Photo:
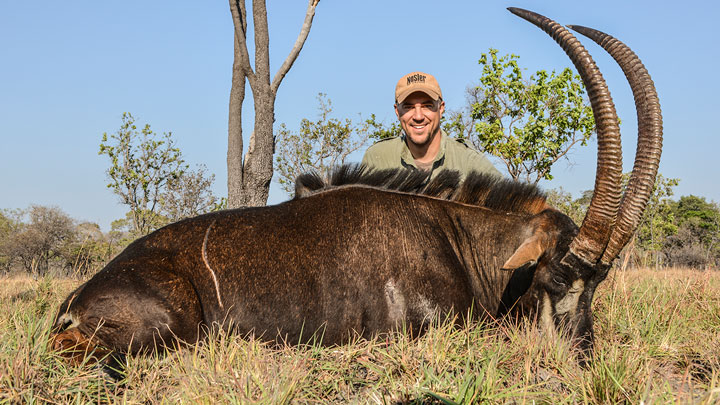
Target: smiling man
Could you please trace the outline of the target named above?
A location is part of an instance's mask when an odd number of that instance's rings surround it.
[[[398,81],[395,91],[395,111],[399,119],[403,132],[402,136],[394,137],[379,141],[366,150],[362,163],[378,169],[383,169],[404,167],[427,171],[433,176],[443,169],[458,170],[463,178],[471,171],[475,171],[501,175],[485,156],[459,141],[449,137],[439,126],[445,107],[438,81],[431,75],[420,72],[413,72],[404,76]]]

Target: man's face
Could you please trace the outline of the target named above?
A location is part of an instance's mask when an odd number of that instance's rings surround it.
[[[440,119],[444,111],[444,101],[440,100],[436,101],[426,94],[421,92],[415,92],[410,95],[400,104],[396,104],[395,109],[403,129],[407,136],[407,140],[418,146],[423,146],[428,145],[439,131]]]

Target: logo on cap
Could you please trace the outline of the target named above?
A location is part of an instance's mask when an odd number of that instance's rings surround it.
[[[417,74],[413,74],[415,75],[408,76],[407,79],[407,85],[410,85],[416,83],[425,83],[426,76],[425,75]]]

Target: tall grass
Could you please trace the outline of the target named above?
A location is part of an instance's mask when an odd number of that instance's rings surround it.
[[[566,341],[537,334],[528,320],[519,325],[470,323],[459,327],[446,320],[433,325],[423,337],[412,339],[402,332],[371,340],[358,339],[336,348],[305,345],[292,347],[272,345],[246,337],[217,332],[208,340],[164,356],[129,357],[121,381],[111,381],[94,365],[71,367],[46,348],[50,325],[61,300],[80,282],[74,280],[14,278],[0,281],[0,403],[78,403],[101,402],[144,403],[378,403],[427,403],[450,404],[473,403],[720,403],[720,273],[683,270],[613,272],[595,295],[596,350],[594,360],[584,369],[573,360],[574,347]]]

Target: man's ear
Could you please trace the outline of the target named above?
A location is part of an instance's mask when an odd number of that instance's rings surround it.
[[[400,117],[400,112],[399,114],[398,104],[396,103],[394,104],[394,108],[397,118],[398,116],[398,120]]]
[[[501,269],[504,270],[513,270],[522,267],[535,265],[539,259],[548,247],[549,239],[545,233],[541,231],[537,231],[528,238],[519,246],[508,260],[503,265]]]

